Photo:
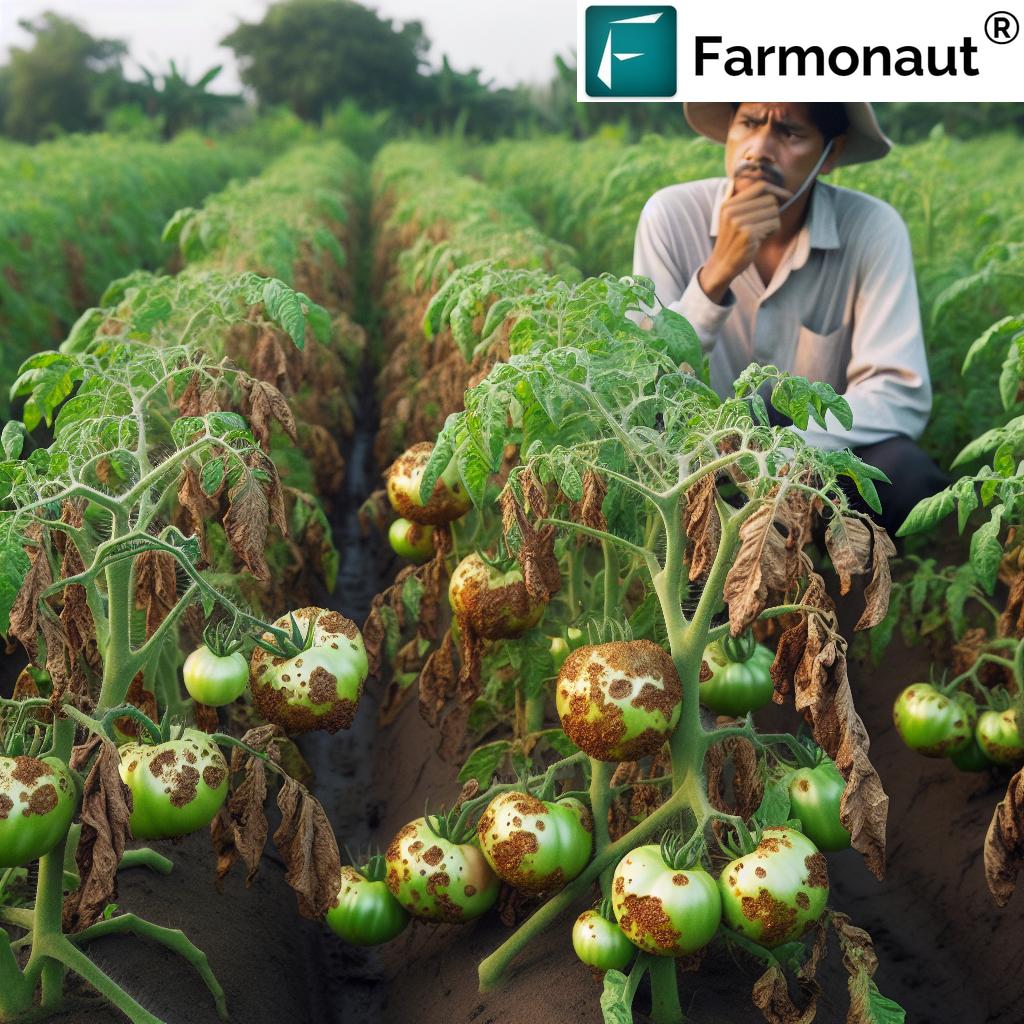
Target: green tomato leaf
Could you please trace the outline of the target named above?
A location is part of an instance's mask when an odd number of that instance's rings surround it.
[[[299,294],[277,279],[269,279],[263,287],[262,299],[267,316],[285,331],[298,349],[302,350],[304,345],[306,318]]]
[[[992,508],[991,518],[976,531],[971,539],[970,554],[970,563],[978,582],[988,594],[992,594],[1004,548],[999,539],[1003,510],[1003,505],[997,505]]]
[[[70,354],[84,351],[93,340],[97,330],[105,318],[104,309],[93,307],[85,311],[73,325],[67,337],[59,347],[60,352]]]
[[[776,825],[785,823],[789,819],[790,809],[790,799],[787,780],[777,779],[767,783],[761,803],[753,817],[763,825]]]
[[[954,509],[955,499],[952,490],[947,488],[919,502],[911,511],[907,518],[897,532],[897,537],[903,537],[914,533],[923,532],[935,526],[947,516]]]
[[[0,435],[0,446],[3,450],[6,460],[17,460],[21,455],[25,439],[27,435],[26,429],[22,423],[16,420],[12,420],[5,424]]]
[[[473,780],[477,780],[482,790],[487,787],[505,756],[512,749],[512,744],[506,740],[502,740],[480,746],[471,753],[459,772],[458,780],[463,783]]]
[[[6,637],[10,627],[9,618],[11,610],[30,567],[29,559],[16,535],[9,533],[0,540],[0,633]]]

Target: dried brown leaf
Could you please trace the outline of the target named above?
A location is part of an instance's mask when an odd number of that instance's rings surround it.
[[[176,560],[168,551],[143,551],[137,558],[135,564],[136,573],[135,596],[136,607],[145,610],[146,636],[150,638],[177,603]]]
[[[872,536],[867,526],[858,517],[836,515],[832,517],[825,533],[825,543],[829,556],[840,579],[840,593],[845,596],[850,590],[852,583],[852,575],[859,575],[867,571],[871,554]]]
[[[896,554],[895,546],[885,530],[871,519],[869,525],[873,535],[872,556],[872,577],[865,590],[865,609],[855,626],[855,630],[867,629],[877,625],[884,619],[888,609],[892,583],[891,576],[890,561]]]
[[[100,918],[106,905],[117,898],[117,869],[126,844],[130,837],[131,793],[121,779],[119,771],[120,759],[117,748],[109,740],[94,738],[83,748],[76,748],[79,757],[71,759],[74,767],[81,768],[92,751],[99,751],[84,785],[80,817],[82,829],[75,856],[80,878],[80,886],[65,899],[63,910],[64,927],[66,931],[80,931]]]
[[[444,637],[439,647],[430,654],[419,676],[419,706],[421,715],[431,726],[435,726],[449,696],[454,692],[457,679],[457,673],[454,661],[454,647],[450,631]]]
[[[312,919],[321,919],[336,897],[341,867],[341,860],[335,836],[323,807],[312,795],[292,779],[287,778],[278,793],[277,801],[282,821],[272,837],[286,865],[286,880],[297,895],[299,911],[302,916]]]
[[[294,416],[285,397],[277,387],[267,381],[250,377],[242,379],[242,386],[247,398],[245,410],[251,429],[264,451],[269,451],[272,421],[277,420],[294,445],[298,441]]]
[[[996,807],[986,835],[984,847],[984,862],[986,882],[996,904],[1000,907],[1006,906],[1014,892],[1017,877],[1024,862],[1024,768],[1010,779],[1005,796]]]
[[[815,1018],[818,992],[816,983],[811,982],[808,987],[812,991],[804,991],[809,997],[809,1004],[802,1010],[798,1009],[791,1000],[784,971],[778,964],[774,964],[755,982],[752,992],[752,1003],[760,1010],[765,1021],[769,1024],[810,1024]]]
[[[721,525],[715,502],[716,489],[713,474],[707,474],[688,490],[683,514],[684,530],[692,546],[689,569],[689,578],[692,583],[710,570],[721,540]]]

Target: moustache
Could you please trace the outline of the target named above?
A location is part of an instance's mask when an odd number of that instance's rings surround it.
[[[739,164],[734,173],[734,177],[753,176],[760,176],[773,183],[781,187],[784,184],[782,175],[776,169],[760,164],[744,161]]]

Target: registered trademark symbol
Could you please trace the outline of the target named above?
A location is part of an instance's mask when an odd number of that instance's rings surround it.
[[[1002,44],[1010,43],[1017,37],[1019,30],[1019,22],[1015,15],[1007,11],[996,11],[988,16],[985,23],[985,32],[988,39],[993,43]]]

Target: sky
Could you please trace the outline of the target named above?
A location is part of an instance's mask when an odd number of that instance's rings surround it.
[[[17,25],[20,20],[33,19],[48,9],[77,20],[94,36],[126,40],[131,58],[155,71],[164,71],[172,57],[186,78],[195,78],[217,63],[225,65],[212,90],[229,93],[241,89],[232,52],[216,44],[241,21],[258,22],[271,0],[0,0],[0,53],[4,61],[10,45],[23,45],[31,38]],[[381,16],[398,22],[420,20],[433,44],[429,59],[437,67],[444,53],[457,71],[481,67],[484,80],[491,79],[500,87],[520,82],[543,83],[552,78],[555,53],[568,57],[575,50],[576,0],[365,0],[366,6],[376,9]],[[129,78],[141,77],[130,61],[125,68]]]

